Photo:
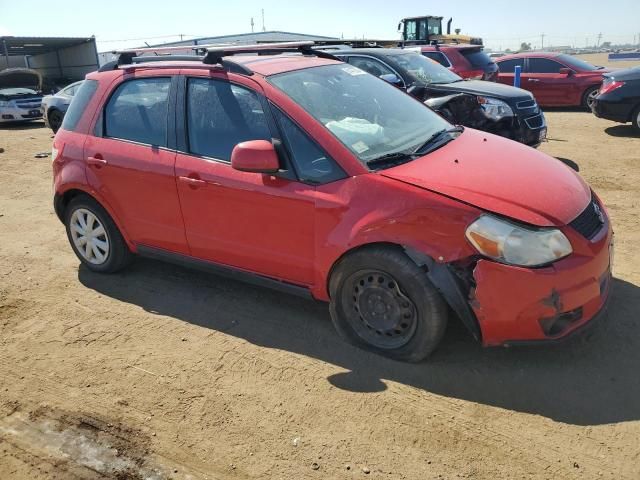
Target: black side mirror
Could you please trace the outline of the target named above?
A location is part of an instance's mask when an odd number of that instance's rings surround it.
[[[395,86],[399,86],[402,84],[402,80],[395,74],[393,73],[389,73],[391,74],[384,74],[379,76],[381,79]]]

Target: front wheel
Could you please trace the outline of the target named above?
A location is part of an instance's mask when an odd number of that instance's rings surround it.
[[[446,327],[448,310],[444,301],[427,277],[426,272],[419,267],[401,250],[387,247],[369,247],[355,252],[342,259],[333,272],[330,282],[330,310],[334,325],[340,334],[352,343],[385,356],[403,361],[418,362],[427,357],[438,345]]]

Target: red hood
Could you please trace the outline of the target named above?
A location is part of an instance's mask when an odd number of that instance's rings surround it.
[[[451,197],[480,208],[538,226],[558,226],[565,225],[577,217],[587,205],[591,196],[590,189],[580,176],[560,161],[534,149],[504,138],[467,128],[458,138],[430,154],[408,163],[382,171],[382,175]]]

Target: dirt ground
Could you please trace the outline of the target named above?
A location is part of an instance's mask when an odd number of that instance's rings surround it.
[[[80,266],[52,209],[50,158],[33,158],[36,153],[50,150],[51,133],[40,124],[0,130],[0,241],[0,479],[347,479],[358,478],[387,479],[640,479],[640,262],[636,248],[640,243],[640,139],[628,126],[616,125],[580,111],[548,111],[549,139],[540,150],[573,162],[604,200],[613,218],[616,235],[614,296],[609,316],[589,333],[556,347],[481,349],[457,323],[451,323],[443,344],[426,364],[408,365],[387,360],[346,345],[333,330],[326,306],[213,276],[147,260],[138,260],[129,270],[113,276],[96,275]]]

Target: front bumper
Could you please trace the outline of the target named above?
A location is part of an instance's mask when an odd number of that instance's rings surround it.
[[[25,121],[29,121],[43,118],[42,117],[42,112],[40,108],[24,109],[17,107],[0,107],[0,123],[5,123]]]
[[[621,101],[609,101],[603,98],[596,97],[591,107],[592,111],[597,117],[623,123],[630,121],[631,116],[634,106],[634,104]]]
[[[575,250],[570,256],[555,263],[548,267],[531,269],[502,264],[483,259],[478,261],[473,272],[476,287],[471,293],[471,305],[479,324],[484,346],[491,346],[556,341],[580,329],[597,317],[606,305],[611,289],[611,249],[612,233],[608,221],[605,227],[592,241],[588,241],[575,232],[566,232]]]

